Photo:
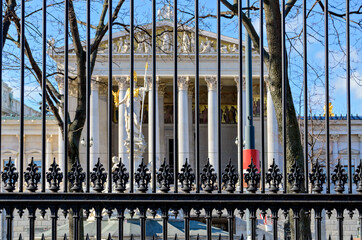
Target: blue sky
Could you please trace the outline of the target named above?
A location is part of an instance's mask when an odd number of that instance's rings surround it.
[[[310,65],[308,71],[310,102],[312,114],[323,114],[324,98],[324,47],[322,43],[324,39],[323,18],[322,10],[319,6],[315,6],[308,19],[308,61]],[[346,114],[346,100],[345,57],[343,51],[345,47],[345,20],[337,17],[330,17],[330,38],[330,96],[334,108],[333,112],[337,114]],[[301,30],[302,24],[301,7],[299,1],[286,19],[288,37],[293,39],[291,42],[287,41],[288,59],[290,63],[288,73],[290,79],[297,112],[304,107],[300,102],[303,82],[301,67],[302,63],[302,58],[299,53],[302,53]],[[351,23],[351,75],[351,113],[362,115],[362,87],[356,83],[362,81],[361,46],[362,30],[356,24]],[[48,39],[55,38],[57,46],[62,46],[63,38],[62,26],[57,21],[63,19],[62,6],[56,6],[49,9],[48,16],[49,23],[48,28]],[[40,89],[32,76],[27,74],[26,83],[26,103],[37,109],[37,103],[40,99]],[[136,24],[148,23],[151,21],[151,0],[140,0],[135,3]],[[19,78],[18,70],[5,70],[3,73],[4,79],[14,90],[14,96],[19,97]],[[41,40],[41,11],[30,19],[38,19],[28,26],[28,30],[40,34],[29,40],[34,46],[40,46]],[[236,38],[238,33],[237,24],[237,18],[229,19],[222,19],[222,34]],[[192,17],[194,8],[193,1],[179,0],[180,11],[178,16],[183,19],[188,19]],[[216,1],[200,0],[200,16],[209,13],[216,14]],[[216,19],[210,18],[202,21],[200,28],[216,32]],[[127,23],[129,18],[128,12],[129,1],[126,2],[117,21]],[[336,0],[329,9],[339,13],[345,11],[343,0]],[[92,3],[92,24],[97,24],[99,12],[99,2]],[[27,4],[27,13],[41,7],[41,0],[34,0]],[[79,18],[85,18],[85,7],[83,1],[76,4]],[[257,11],[253,11],[251,16],[254,27],[259,31],[259,16]],[[14,59],[21,52],[9,42],[5,50],[13,53],[15,57],[10,57]],[[352,11],[358,5],[358,1],[354,0],[350,2]],[[49,57],[48,66],[48,71],[52,71],[53,63]],[[358,15],[351,15],[351,21],[358,21]],[[41,49],[34,48],[34,53],[40,53]],[[258,2],[251,2],[254,6],[258,7]],[[227,10],[222,4],[222,10]],[[117,1],[113,1],[114,7]],[[163,3],[157,6],[162,7]]]

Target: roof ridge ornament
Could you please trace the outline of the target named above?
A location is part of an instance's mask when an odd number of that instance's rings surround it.
[[[164,6],[157,11],[157,17],[159,21],[166,20],[172,21],[174,17],[174,14],[172,10],[171,11],[171,6],[166,4]]]

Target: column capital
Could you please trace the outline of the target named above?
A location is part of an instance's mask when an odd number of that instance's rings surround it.
[[[333,134],[335,135],[331,135],[330,138],[333,142],[337,142],[339,138],[339,135],[337,134]]]
[[[118,84],[118,86],[120,90],[124,90],[128,89],[130,81],[130,77],[125,75],[123,76],[115,76],[115,79]]]
[[[205,80],[207,85],[207,87],[209,91],[212,90],[216,90],[217,88],[217,80],[216,76],[205,76]]]
[[[179,91],[184,90],[188,90],[189,82],[190,78],[187,76],[178,76],[177,82],[178,84],[178,89]]]
[[[99,90],[99,82],[101,81],[100,77],[95,77],[97,78],[91,78],[91,90]]]
[[[163,96],[163,97],[165,96],[165,92],[166,84],[162,82],[159,82],[158,85],[158,92],[159,96]]]
[[[239,76],[235,76],[234,79],[234,80],[238,89],[239,86],[239,81],[240,83],[239,78]],[[243,78],[242,89],[245,90],[246,84],[244,76]]]

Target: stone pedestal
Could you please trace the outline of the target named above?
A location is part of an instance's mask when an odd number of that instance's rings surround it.
[[[98,160],[98,157],[100,157],[99,148],[99,123],[100,125],[99,118],[99,87],[97,83],[96,82],[92,82],[91,86],[90,107],[90,135],[92,143],[92,147],[91,145],[90,150],[91,170],[92,170]]]
[[[267,150],[268,150],[267,154],[268,168],[272,163],[274,158],[276,162],[280,168],[281,166],[282,168],[282,163],[280,162],[279,149],[278,125],[272,97],[269,90],[267,90]]]

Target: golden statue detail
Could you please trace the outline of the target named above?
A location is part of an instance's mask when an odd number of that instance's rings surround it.
[[[117,113],[119,106],[119,94],[120,90],[116,90],[118,91],[112,91],[113,99],[113,122],[116,123],[117,123]]]
[[[329,117],[334,117],[335,115],[333,112],[333,106],[331,102],[329,102]],[[326,116],[326,107],[324,104],[324,112],[323,116]]]

